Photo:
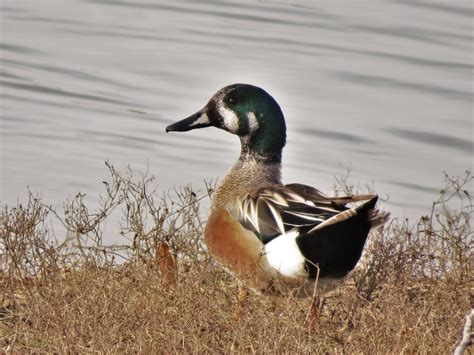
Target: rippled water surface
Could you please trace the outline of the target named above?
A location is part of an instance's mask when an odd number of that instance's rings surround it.
[[[285,150],[283,175],[286,182],[303,182],[330,192],[335,177],[343,172],[342,166],[351,166],[350,182],[362,185],[371,184],[382,196],[391,198],[384,205],[397,217],[414,216],[427,212],[440,187],[444,171],[451,175],[459,175],[473,167],[473,72],[472,3],[468,1],[364,1],[360,0],[284,1],[138,1],[74,0],[12,1],[2,0],[0,53],[1,121],[1,203],[12,204],[26,196],[26,187],[41,192],[47,202],[57,204],[81,190],[94,197],[103,191],[101,180],[107,179],[106,159],[121,169],[127,165],[156,175],[163,191],[189,183],[201,188],[203,179],[222,177],[238,157],[239,146],[237,138],[215,128],[180,134],[165,134],[165,126],[200,109],[217,89],[237,81],[262,86],[278,100],[286,117],[289,139]]]

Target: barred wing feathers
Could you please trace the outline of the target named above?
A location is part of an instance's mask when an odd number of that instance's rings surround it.
[[[376,195],[363,195],[336,197],[329,197],[313,187],[300,184],[291,184],[287,185],[275,185],[252,191],[240,197],[239,204],[240,213],[239,220],[252,229],[261,237],[264,242],[293,229],[298,228],[305,232],[310,232],[321,225],[339,222],[349,217],[355,213],[356,209],[350,209],[345,205],[349,203],[370,200],[376,198]]]

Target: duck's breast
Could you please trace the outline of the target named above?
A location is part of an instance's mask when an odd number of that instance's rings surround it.
[[[266,289],[275,273],[269,265],[264,252],[264,246],[254,233],[246,229],[224,209],[218,209],[211,214],[206,225],[204,236],[206,244],[211,255],[221,264],[227,268],[250,287],[257,289]]]

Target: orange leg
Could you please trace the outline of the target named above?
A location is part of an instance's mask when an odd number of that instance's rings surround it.
[[[241,319],[244,314],[246,305],[249,295],[249,291],[247,288],[243,287],[239,290],[238,298],[238,302],[236,310],[233,317],[233,321],[237,321],[241,320]]]
[[[319,295],[318,294],[314,294],[312,298],[309,310],[306,319],[306,329],[309,333],[315,330],[316,326],[319,321],[320,315],[320,310],[321,300]]]

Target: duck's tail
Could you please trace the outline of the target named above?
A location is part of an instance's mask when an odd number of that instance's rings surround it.
[[[390,212],[382,210],[375,208],[376,203],[378,199],[378,195],[359,195],[352,197],[357,199],[362,198],[369,200],[356,208],[357,212],[363,215],[367,215],[366,220],[367,222],[368,220],[369,228],[376,228],[381,226],[389,220],[390,216]]]
[[[376,228],[381,226],[387,222],[390,217],[390,212],[377,209],[373,208],[375,209],[370,210],[368,215],[369,221],[371,228]]]

